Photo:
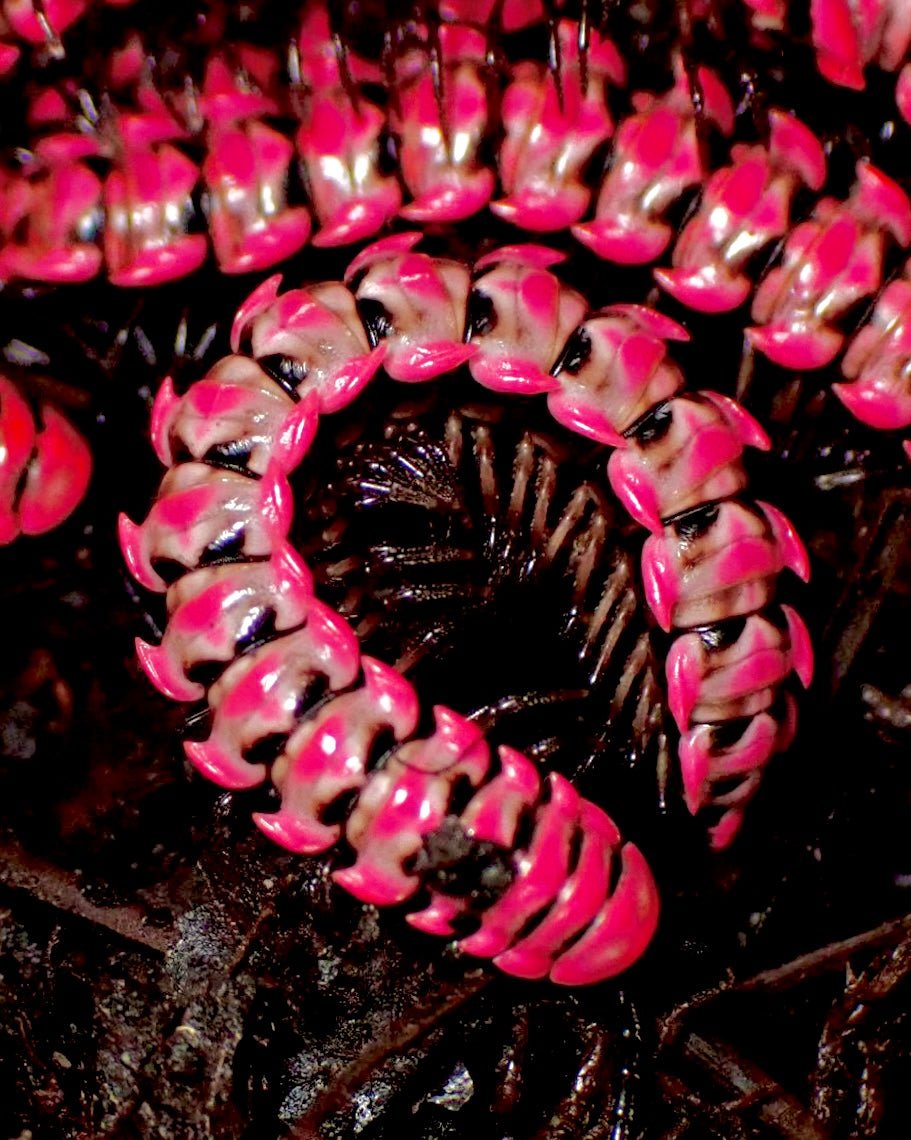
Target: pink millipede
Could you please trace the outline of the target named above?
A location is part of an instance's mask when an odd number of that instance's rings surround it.
[[[668,662],[670,704],[682,734],[680,755],[688,805],[693,812],[713,802],[723,811],[712,837],[717,848],[731,843],[764,764],[794,736],[795,705],[781,690],[792,671],[809,685],[813,660],[807,631],[794,610],[773,607],[775,579],[787,565],[806,578],[806,555],[789,521],[771,506],[746,502],[743,447],[768,445],[763,432],[739,404],[714,392],[682,394],[683,374],[667,353],[666,340],[686,337],[680,325],[638,306],[614,306],[592,314],[585,299],[548,271],[561,256],[543,246],[507,246],[468,265],[415,252],[416,234],[399,234],[368,247],[350,265],[346,280],[280,294],[277,277],[260,286],[237,313],[230,356],[181,398],[166,383],[153,413],[156,450],[170,469],[146,523],[121,522],[121,542],[131,570],[147,588],[169,592],[170,623],[161,648],[140,644],[142,665],[161,691],[181,699],[199,695],[201,665],[223,670],[207,692],[214,719],[208,740],[185,745],[190,762],[226,788],[254,787],[268,777],[268,765],[248,762],[262,738],[287,738],[271,771],[283,801],[279,814],[256,816],[260,828],[292,850],[317,854],[343,834],[357,859],[334,878],[366,902],[397,905],[415,894],[422,882],[412,865],[424,842],[450,818],[470,839],[514,851],[526,817],[532,835],[514,856],[513,880],[461,946],[512,973],[564,982],[593,982],[627,967],[646,948],[657,919],[657,895],[646,864],[603,813],[552,776],[546,803],[533,768],[519,752],[502,750],[496,775],[482,731],[451,710],[438,707],[435,733],[416,741],[417,697],[402,676],[360,653],[348,625],[312,597],[309,573],[283,544],[292,520],[287,478],[314,437],[319,415],[350,402],[380,366],[401,383],[422,383],[466,366],[478,384],[496,392],[546,396],[554,419],[581,435],[617,446],[608,468],[615,491],[637,520],[654,533],[642,556],[649,603],[663,627],[678,631]],[[433,891],[430,906],[410,921],[429,932],[449,934],[466,901]],[[235,657],[252,612],[273,614],[273,635]],[[327,826],[321,818],[339,796],[354,790],[358,797],[345,825]],[[398,741],[377,768],[367,771],[370,744],[382,726]],[[316,676],[333,696],[296,727]],[[476,791],[460,810],[450,809],[455,787],[465,780]],[[613,891],[607,869],[619,857],[623,868]],[[582,838],[576,861],[568,855],[574,828]],[[535,914],[548,914],[530,935],[521,931]]]
[[[58,1130],[220,1134],[614,1137],[795,1134],[902,1132],[902,1000],[869,989],[904,976],[891,956],[907,894],[906,666],[908,477],[900,446],[911,425],[911,103],[904,5],[888,0],[356,0],[190,5],[0,0],[0,543],[9,540],[1,775],[12,864],[0,902],[38,934],[2,948],[4,964],[28,957],[8,1055],[26,1057],[13,1089],[10,1136],[50,1118]],[[73,920],[22,876],[59,861]],[[30,540],[74,508],[93,469],[89,501],[56,536]],[[76,1013],[43,982],[60,975],[87,999]],[[7,20],[15,8],[35,26],[23,36]]]
[[[355,254],[344,279],[280,293],[277,276],[258,286],[236,315],[231,354],[182,395],[166,380],[153,407],[153,443],[169,470],[146,523],[121,522],[121,539],[131,571],[146,588],[168,592],[169,624],[161,646],[140,644],[140,661],[157,688],[177,700],[209,696],[211,737],[185,746],[192,763],[227,788],[250,787],[270,776],[284,799],[280,813],[257,815],[258,826],[292,849],[315,854],[343,833],[358,860],[336,878],[364,900],[397,905],[422,885],[414,866],[423,841],[453,815],[469,839],[502,848],[516,878],[480,920],[500,936],[467,935],[462,947],[519,974],[589,982],[619,971],[641,954],[658,918],[649,869],[603,813],[552,778],[545,796],[519,752],[499,753],[499,770],[481,733],[444,706],[429,737],[415,738],[419,717],[410,683],[358,649],[344,620],[315,598],[309,569],[286,541],[295,514],[288,477],[309,452],[320,417],[346,408],[380,370],[400,383],[419,384],[464,369],[488,391],[543,397],[556,423],[614,452],[607,466],[611,486],[631,517],[651,532],[641,555],[644,593],[657,625],[672,635],[666,668],[685,802],[692,814],[714,807],[713,847],[730,845],[770,756],[789,747],[797,726],[789,679],[812,680],[812,645],[797,610],[774,600],[781,571],[809,577],[807,555],[789,520],[773,505],[749,499],[743,449],[769,447],[765,432],[742,405],[708,385],[689,393],[667,343],[687,340],[685,328],[653,307],[662,294],[706,316],[750,305],[749,345],[789,370],[823,369],[842,356],[839,398],[860,421],[884,429],[911,425],[905,370],[909,356],[906,281],[887,277],[911,237],[911,205],[901,185],[862,156],[848,194],[818,196],[827,184],[827,147],[785,107],[759,107],[765,139],[728,144],[743,113],[720,74],[678,52],[664,87],[625,95],[629,62],[610,37],[610,18],[542,11],[536,4],[496,4],[480,19],[455,4],[393,22],[383,52],[367,59],[339,32],[337,9],[306,4],[285,79],[275,52],[249,42],[218,48],[204,37],[203,79],[176,92],[154,74],[138,36],[113,55],[104,75],[111,97],[101,111],[70,78],[27,97],[32,149],[4,173],[0,272],[9,287],[86,282],[104,272],[115,286],[161,285],[195,272],[212,252],[226,274],[256,273],[314,247],[358,245],[404,218],[436,232],[484,215],[535,234],[570,235],[603,263],[654,268],[651,305],[615,304],[598,310],[550,271],[566,254],[544,246],[505,244],[466,263],[416,252],[421,233],[394,232]],[[570,849],[575,828],[590,859],[632,861],[631,881],[606,877],[583,906]],[[562,852],[562,873],[546,888],[519,867],[545,832]],[[888,20],[858,55],[894,70],[905,48]],[[438,893],[414,924],[445,934],[464,903]],[[549,62],[529,57],[520,37],[548,15]],[[782,6],[752,5],[760,38],[785,26]],[[350,791],[359,795],[345,828],[321,816]],[[603,965],[570,968],[574,944],[595,944]],[[377,768],[367,764],[374,739],[385,731],[398,742]],[[275,763],[251,761],[264,737],[286,740]],[[331,741],[351,759],[344,773],[319,767]],[[420,825],[383,807],[389,798],[417,806]],[[320,711],[300,720],[312,680],[319,677]],[[466,780],[476,792],[451,813],[455,786]],[[573,921],[558,921],[564,889],[576,901]],[[780,248],[756,283],[755,261],[777,242]],[[817,30],[838,6],[812,5]],[[866,300],[872,312],[848,332],[851,314]],[[712,16],[711,6],[681,4],[690,17]],[[548,912],[536,934],[521,934],[527,920]],[[522,820],[541,829],[521,848]],[[612,915],[640,909],[628,926]],[[193,216],[202,200],[205,230]]]

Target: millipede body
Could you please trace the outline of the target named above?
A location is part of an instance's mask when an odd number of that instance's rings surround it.
[[[429,890],[431,900],[410,921],[436,933],[461,933],[464,950],[495,958],[508,970],[570,978],[560,963],[601,929],[617,939],[618,971],[642,952],[657,918],[655,887],[640,854],[553,774],[532,779],[520,750],[491,747],[478,725],[443,704],[428,716],[403,672],[362,651],[348,621],[361,604],[349,590],[347,617],[318,596],[325,586],[292,541],[301,521],[295,473],[308,461],[321,419],[345,411],[379,376],[419,392],[428,382],[467,378],[496,397],[537,398],[560,430],[605,452],[604,474],[616,499],[645,531],[640,580],[653,623],[636,660],[663,660],[685,807],[704,818],[715,848],[731,844],[770,757],[790,747],[798,720],[790,677],[809,685],[814,667],[810,636],[795,606],[779,600],[778,577],[787,569],[808,580],[808,557],[782,510],[750,495],[745,450],[770,447],[764,428],[712,379],[688,388],[672,349],[690,336],[677,318],[688,309],[706,323],[740,310],[747,353],[800,373],[841,367],[835,395],[864,424],[893,431],[910,425],[904,251],[911,242],[911,203],[902,185],[862,152],[848,163],[830,138],[804,120],[787,82],[757,93],[745,64],[792,34],[793,5],[671,5],[680,35],[659,69],[648,65],[651,38],[662,45],[662,4],[626,16],[588,4],[546,10],[533,0],[474,12],[454,4],[394,15],[372,49],[347,5],[302,4],[285,59],[238,14],[219,7],[199,21],[185,54],[160,61],[138,27],[114,38],[81,80],[66,70],[63,34],[76,36],[83,21],[120,20],[100,5],[3,6],[7,69],[30,68],[23,106],[27,139],[2,170],[0,275],[7,290],[79,285],[104,273],[115,288],[163,287],[214,260],[225,275],[257,274],[302,253],[353,247],[343,278],[281,292],[279,275],[258,283],[235,315],[229,354],[186,390],[165,379],[152,408],[152,442],[168,472],[146,522],[121,521],[121,539],[131,572],[146,589],[166,593],[169,621],[160,645],[139,642],[140,663],[170,698],[208,702],[209,737],[185,744],[191,763],[227,788],[249,788],[269,778],[282,799],[278,813],[259,812],[257,825],[288,847],[313,854],[341,839],[355,857],[335,878],[366,901],[395,905]],[[807,41],[826,82],[859,88],[867,66],[900,72],[911,33],[892,4],[812,3]],[[55,489],[50,456],[66,422],[50,408],[32,442],[17,427],[8,459],[9,538],[54,526],[82,497],[90,464],[71,431],[65,493]],[[478,902],[434,888],[427,851],[442,828],[499,855],[500,896]],[[566,556],[581,595],[604,544],[585,527],[610,528],[595,487],[548,534],[543,513],[533,518],[541,567]],[[434,468],[413,435],[391,456],[400,490],[380,489],[392,501],[422,495],[455,453],[458,413]],[[594,304],[584,278],[609,263],[652,282],[646,303]],[[515,504],[545,489],[536,442],[519,443],[512,474]],[[485,510],[498,510],[495,438],[471,435]],[[588,830],[606,876],[582,903]],[[731,27],[736,45],[709,65],[694,57],[696,43],[720,44]],[[612,644],[592,631],[586,652],[603,674]],[[639,689],[638,731],[649,734],[660,718]],[[416,579],[403,592],[427,600],[450,589]],[[21,399],[9,384],[3,411],[19,425]],[[642,905],[627,927],[619,919],[628,890]],[[600,631],[614,603],[583,610]],[[438,252],[477,240],[473,259]],[[422,234],[400,223],[425,226],[432,253],[417,250]],[[544,887],[549,861],[559,851],[560,874]],[[420,560],[391,543],[388,560]],[[553,246],[509,239],[547,234]],[[480,935],[503,921],[499,942]]]
[[[10,1136],[31,1128],[213,1134],[615,1137],[904,1134],[906,905],[907,563],[911,389],[911,6],[903,0],[392,0],[267,0],[160,7],[149,0],[0,0],[0,534],[8,604],[0,776],[7,805],[1,903],[15,921],[2,940],[0,1087]]]
[[[682,735],[680,753],[687,803],[693,812],[713,803],[721,815],[711,834],[719,848],[731,842],[764,764],[794,736],[795,704],[782,688],[793,671],[808,685],[813,661],[807,631],[794,609],[774,605],[775,580],[787,565],[806,578],[806,555],[789,521],[772,506],[746,501],[743,449],[768,446],[764,433],[740,405],[716,392],[683,393],[684,376],[667,352],[667,340],[686,337],[679,325],[645,308],[618,305],[592,314],[585,299],[550,272],[560,256],[544,246],[503,247],[469,265],[416,252],[417,233],[402,233],[365,248],[349,266],[345,282],[280,293],[278,277],[258,287],[234,318],[231,355],[181,397],[164,384],[153,415],[155,447],[170,470],[146,522],[121,521],[121,542],[131,570],[149,589],[168,591],[169,627],[160,648],[140,643],[140,658],[154,684],[170,695],[191,699],[205,687],[212,716],[209,738],[184,745],[192,764],[227,788],[254,787],[270,775],[283,800],[279,813],[258,813],[257,825],[283,845],[312,855],[343,836],[355,859],[333,877],[363,901],[396,906],[429,887],[429,904],[408,920],[427,932],[453,935],[472,899],[433,884],[431,851],[444,833],[470,851],[479,842],[501,853],[502,891],[473,916],[477,928],[459,940],[464,951],[493,959],[507,972],[569,983],[596,981],[624,969],[644,951],[657,921],[657,892],[639,849],[622,841],[613,821],[556,773],[542,781],[529,759],[504,745],[494,760],[481,728],[445,706],[435,707],[430,735],[414,737],[421,717],[414,689],[397,671],[361,653],[348,623],[313,596],[311,574],[286,544],[292,513],[289,475],[313,441],[320,416],[350,403],[381,366],[394,381],[421,385],[463,368],[484,388],[501,394],[545,395],[553,418],[579,435],[617,447],[607,467],[615,492],[634,518],[654,533],[642,556],[648,600],[660,624],[676,633],[667,665],[670,705]],[[354,803],[342,821],[329,823],[335,802],[354,793]],[[370,751],[380,732],[394,743],[376,764]]]

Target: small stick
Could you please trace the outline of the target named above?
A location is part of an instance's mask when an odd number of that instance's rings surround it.
[[[65,871],[48,861],[27,852],[15,841],[0,842],[0,884],[13,890],[26,892],[44,903],[64,912],[105,928],[158,954],[164,954],[176,940],[176,933],[173,928],[156,927],[146,924],[139,908],[127,905],[107,907],[99,907],[86,899],[78,886],[74,875]]]
[[[759,1118],[788,1140],[824,1140],[824,1133],[819,1125],[799,1102],[753,1062],[744,1058],[726,1043],[710,1040],[692,1032],[680,1043],[683,1055],[700,1066],[721,1086],[743,1099],[745,1104],[757,1106]]]
[[[491,983],[492,975],[482,970],[467,976],[463,983],[442,998],[437,995],[430,995],[425,1002],[392,1024],[383,1039],[372,1044],[344,1068],[332,1085],[321,1093],[313,1106],[297,1124],[290,1135],[290,1140],[320,1140],[322,1123],[330,1113],[350,1103],[354,1094],[369,1078],[384,1061],[394,1054],[400,1054],[417,1043],[446,1018],[479,994]]]
[[[815,975],[840,968],[857,954],[898,944],[911,935],[911,913],[849,938],[829,944],[792,960],[784,965],[763,971],[728,988],[730,992],[748,992],[757,991],[772,992],[787,989]]]
[[[749,993],[772,993],[787,990],[821,974],[837,970],[845,966],[857,954],[873,951],[900,943],[911,936],[911,913],[849,938],[830,943],[781,965],[760,972],[740,981],[728,976],[719,984],[697,994],[688,1001],[672,1009],[662,1020],[660,1039],[663,1048],[675,1040],[686,1018],[725,995]]]

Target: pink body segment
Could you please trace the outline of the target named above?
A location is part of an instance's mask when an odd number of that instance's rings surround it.
[[[732,148],[732,164],[715,172],[706,184],[697,214],[685,225],[674,246],[671,267],[653,271],[659,285],[678,300],[695,310],[712,313],[729,311],[744,303],[752,292],[753,282],[744,270],[751,257],[789,230],[793,199],[801,184],[818,191],[825,181],[826,163],[822,146],[813,134],[794,117],[774,109],[770,114],[771,134],[768,147],[739,145]]]
[[[305,564],[288,544],[278,547],[267,560],[198,569],[180,578],[167,592],[168,624],[161,644],[156,646],[137,639],[137,653],[142,667],[160,692],[174,700],[197,700],[205,696],[206,685],[193,677],[203,668],[227,666],[239,651],[265,637],[291,630],[305,623],[313,595],[312,577]]]
[[[847,382],[834,384],[833,389],[838,397],[858,420],[878,429],[899,429],[911,426],[911,298],[911,265],[906,263],[902,277],[887,285],[877,302],[870,320],[865,323],[850,342],[841,364],[841,370]]]
[[[612,163],[599,192],[593,221],[573,226],[573,234],[601,258],[623,264],[645,264],[658,258],[669,246],[674,230],[664,218],[665,210],[689,188],[703,183],[707,174],[700,151],[695,114],[685,70],[678,65],[675,86],[662,96],[638,93],[632,97],[637,113],[621,122],[614,141]],[[701,67],[698,74],[704,101],[704,117],[726,135],[733,130],[733,104],[715,73]]]
[[[58,409],[42,400],[33,407],[18,388],[6,376],[0,375],[0,545],[8,544],[21,535],[39,535],[55,528],[70,516],[85,496],[92,473],[92,454],[84,438]]]
[[[788,235],[781,265],[767,275],[756,292],[751,311],[755,325],[746,332],[754,347],[781,366],[801,370],[823,368],[838,355],[846,339],[836,322],[861,300],[874,294],[881,288],[887,237],[891,236],[904,249],[911,241],[911,204],[902,189],[874,167],[862,162],[857,165],[857,182],[847,202],[824,198],[817,204],[812,219],[797,225]]]
[[[363,80],[377,78],[375,71],[350,55],[343,59],[330,33],[327,9],[319,4],[310,4],[305,11],[300,38],[300,124],[295,143],[305,171],[311,203],[320,227],[313,240],[316,246],[349,245],[374,235],[399,211],[403,199],[397,178],[380,170],[381,135],[387,122],[384,112],[360,93],[359,85]]]
[[[425,27],[419,41],[406,47],[395,59],[394,67],[397,95],[390,114],[391,129],[398,135],[401,175],[412,199],[400,212],[410,222],[456,222],[473,215],[488,204],[496,186],[496,173],[481,163],[478,154],[489,127],[489,96],[485,76],[487,48],[486,36],[474,27],[444,23],[437,31],[435,41],[431,41]]]
[[[614,126],[606,101],[608,87],[625,85],[627,69],[613,42],[592,30],[583,61],[579,25],[564,19],[557,24],[556,35],[560,61],[560,76],[544,63],[524,61],[514,67],[502,100],[502,120],[506,135],[499,149],[499,176],[506,196],[492,205],[494,213],[530,232],[548,232],[564,229],[578,221],[588,209],[591,193],[583,177],[584,169],[600,146],[612,137]]]

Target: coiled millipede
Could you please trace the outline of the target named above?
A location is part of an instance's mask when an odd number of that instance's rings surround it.
[[[764,432],[739,403],[710,389],[689,396],[665,342],[687,339],[682,326],[650,307],[616,304],[598,311],[549,271],[563,255],[544,246],[506,245],[468,265],[413,252],[419,233],[384,237],[353,258],[345,281],[279,295],[276,277],[258,287],[236,316],[231,355],[180,398],[167,382],[156,399],[153,432],[159,457],[171,467],[147,523],[121,525],[130,568],[145,586],[168,592],[169,626],[161,647],[140,645],[142,664],[159,689],[178,700],[206,696],[215,715],[209,740],[186,745],[190,760],[225,787],[250,787],[270,774],[283,796],[282,811],[257,823],[289,847],[315,853],[344,832],[359,861],[336,877],[368,902],[399,903],[418,889],[415,861],[424,839],[451,814],[469,840],[513,851],[525,819],[548,833],[558,778],[517,795],[529,775],[515,750],[494,761],[478,730],[445,709],[432,736],[413,739],[419,720],[413,689],[387,667],[361,655],[344,623],[315,598],[310,572],[286,543],[293,516],[287,477],[307,455],[319,417],[347,407],[381,367],[392,380],[418,384],[465,368],[489,392],[545,397],[555,422],[579,436],[616,449],[608,466],[611,485],[633,518],[651,532],[641,556],[645,596],[659,627],[673,634],[666,669],[686,803],[691,813],[713,808],[712,845],[731,843],[766,762],[793,739],[797,711],[784,683],[793,672],[807,686],[813,670],[809,634],[793,607],[774,604],[776,577],[787,567],[807,579],[807,556],[789,521],[769,503],[747,501],[743,449],[769,446]],[[285,87],[274,53],[256,44],[217,47],[224,20],[200,32],[204,80],[175,93],[152,72],[139,37],[128,38],[103,67],[111,98],[103,113],[70,81],[44,87],[26,100],[33,145],[5,175],[0,272],[8,283],[79,283],[105,271],[115,286],[159,285],[198,270],[211,247],[224,273],[257,272],[297,253],[310,238],[321,249],[362,242],[401,218],[435,227],[463,222],[483,211],[531,233],[569,233],[599,259],[627,266],[652,266],[657,287],[683,306],[711,315],[751,304],[750,346],[780,366],[803,371],[825,368],[845,350],[838,396],[859,419],[880,429],[908,427],[905,282],[885,282],[893,253],[911,243],[911,204],[900,185],[862,157],[849,193],[816,198],[828,179],[825,147],[809,127],[784,108],[756,106],[767,137],[726,150],[738,111],[720,74],[677,54],[664,90],[634,93],[618,115],[629,64],[591,11],[553,14],[548,26],[549,64],[523,56],[523,38],[545,15],[535,3],[497,6],[478,24],[457,6],[404,19],[390,31],[381,58],[367,58],[342,33],[346,13],[315,3],[305,5]],[[509,873],[519,876],[479,922],[512,915],[499,943],[471,933],[461,943],[519,973],[552,973],[557,980],[595,980],[616,967],[574,972],[574,948],[617,921],[627,890],[641,901],[642,918],[616,970],[640,954],[656,922],[653,886],[637,849],[575,801],[563,807],[563,878],[572,883],[589,831],[607,877],[568,926],[553,919],[519,936],[557,897],[520,904],[523,856]],[[404,789],[412,771],[426,769],[425,825],[383,825],[382,793],[396,764]],[[327,747],[323,717],[356,737],[351,772],[313,793],[313,750]],[[897,26],[883,24],[880,37],[857,42],[858,55],[894,68],[904,51]],[[438,896],[413,922],[443,934],[468,905]],[[360,795],[344,829],[321,818],[355,790]],[[785,27],[781,6],[752,20],[760,39]],[[255,703],[277,668],[287,689],[273,707]],[[247,759],[281,736],[288,739],[272,766]],[[377,854],[370,829],[384,826],[402,850]],[[607,869],[616,853],[639,869],[611,883]],[[780,245],[754,291],[754,260],[776,242]],[[846,332],[845,321],[864,299],[874,300],[868,318]],[[370,742],[390,730],[400,746],[379,758]],[[512,34],[519,46],[495,61],[494,39]],[[677,232],[671,218],[695,188],[691,209]],[[845,82],[854,78],[819,58],[824,75]],[[453,811],[461,779],[477,792]],[[385,139],[395,140],[395,170],[384,167]],[[453,753],[439,772],[431,772],[435,748]],[[816,36],[831,10],[814,6]],[[595,187],[590,176],[601,155],[608,159]]]
[[[149,1],[0,0],[0,284],[4,321],[0,435],[26,398],[38,435],[0,455],[0,506],[9,539],[63,515],[42,461],[40,397],[53,396],[93,442],[95,477],[88,505],[56,536],[5,550],[13,710],[2,719],[7,835],[60,867],[80,910],[42,951],[59,908],[3,872],[3,897],[34,931],[4,962],[25,960],[9,1038],[20,1065],[9,1135],[31,1126],[116,1132],[135,1117],[157,1134],[452,1135],[668,1136],[902,1133],[905,999],[866,999],[907,977],[887,960],[906,905],[905,667],[899,621],[907,615],[908,470],[898,453],[911,419],[908,373],[908,48],[903,3],[847,0],[491,0],[426,4],[219,2],[163,11]],[[144,588],[126,582],[114,536],[117,511],[142,519],[157,475],[144,435],[152,414],[154,449],[168,472],[145,522],[123,524],[124,549]],[[81,440],[54,451],[73,506],[90,461]],[[801,710],[801,740],[789,749],[811,653],[804,615],[824,674]],[[844,995],[823,1027],[826,988],[851,955]],[[775,502],[796,522],[814,557],[813,591],[803,547]],[[138,683],[131,641],[141,621],[140,661],[153,686]],[[186,778],[183,757],[225,791]]]
[[[436,707],[433,734],[414,739],[419,714],[415,692],[396,671],[360,653],[347,623],[314,597],[308,572],[285,545],[293,511],[287,477],[313,442],[319,416],[349,404],[380,367],[401,383],[426,383],[465,365],[476,382],[495,392],[546,396],[552,416],[578,434],[616,447],[608,468],[614,489],[633,517],[653,533],[642,554],[646,594],[660,625],[678,632],[667,662],[670,705],[682,734],[680,758],[689,808],[721,807],[712,842],[720,848],[732,840],[764,764],[794,736],[795,704],[782,688],[792,671],[809,684],[813,657],[807,630],[793,608],[773,605],[776,578],[787,565],[806,578],[807,558],[790,522],[772,505],[745,501],[744,447],[768,445],[760,426],[733,400],[711,391],[685,395],[683,375],[667,354],[666,340],[686,337],[674,322],[640,306],[614,306],[590,315],[587,301],[548,270],[560,256],[541,246],[504,247],[468,266],[414,252],[419,235],[406,232],[368,246],[350,265],[345,280],[279,294],[279,277],[260,285],[234,318],[231,355],[180,398],[166,382],[152,413],[156,451],[170,469],[144,524],[121,520],[121,543],[130,568],[143,586],[168,593],[169,623],[161,647],[138,646],[145,671],[162,691],[181,700],[200,695],[206,676],[212,719],[209,739],[184,745],[190,762],[225,788],[253,787],[270,775],[282,795],[281,811],[255,817],[263,831],[293,851],[320,853],[343,835],[357,858],[334,879],[364,901],[388,906],[406,901],[422,886],[418,857],[446,827],[468,844],[490,844],[509,865],[505,887],[460,946],[518,975],[574,983],[598,981],[627,967],[645,949],[657,922],[657,893],[647,865],[604,813],[552,774],[545,797],[535,767],[517,751],[501,747],[496,769],[480,728],[446,707]],[[448,936],[470,905],[460,895],[432,888],[430,905],[409,919],[418,928]],[[343,825],[323,821],[337,799],[354,790],[358,796]],[[382,728],[392,733],[395,745],[368,771],[372,743]],[[274,766],[252,762],[260,742],[282,740]],[[459,811],[453,808],[456,786],[465,781],[474,791]]]

